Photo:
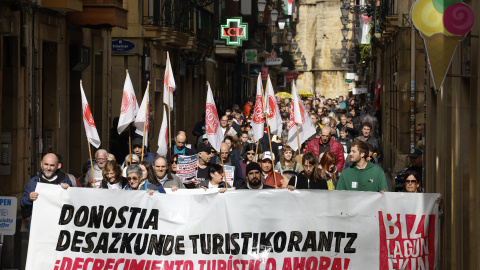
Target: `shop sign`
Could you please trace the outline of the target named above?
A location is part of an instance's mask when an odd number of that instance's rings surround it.
[[[221,26],[221,39],[226,40],[226,44],[230,46],[242,46],[243,40],[248,40],[248,23],[242,23],[242,18],[237,17],[235,18],[228,18],[226,24]]]
[[[122,53],[129,52],[135,49],[136,47],[135,43],[131,41],[123,39],[119,39],[117,40],[112,40],[112,52],[117,53]]]

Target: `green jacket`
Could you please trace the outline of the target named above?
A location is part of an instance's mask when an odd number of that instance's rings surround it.
[[[388,188],[385,175],[381,167],[370,162],[368,162],[366,167],[361,170],[354,165],[351,166],[342,171],[338,182],[335,190],[369,191],[378,192],[384,189],[388,191]]]

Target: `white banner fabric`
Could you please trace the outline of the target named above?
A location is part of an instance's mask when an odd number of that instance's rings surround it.
[[[59,186],[39,183],[36,190],[40,195],[34,203],[26,269],[56,269],[60,270],[83,269],[93,269],[232,270],[255,270],[390,269],[436,269],[438,258],[438,206],[435,202],[439,194],[386,193],[341,191],[229,190],[224,193],[184,194],[155,194],[151,197],[144,191],[132,191],[77,188],[63,189]]]

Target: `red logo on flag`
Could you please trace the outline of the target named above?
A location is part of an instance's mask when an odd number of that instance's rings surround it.
[[[91,112],[90,108],[88,104],[86,104],[84,108],[84,115],[83,115],[86,122],[90,127],[95,127],[95,125],[92,113]]]
[[[219,126],[219,122],[218,115],[216,108],[213,104],[209,103],[207,103],[206,108],[206,114],[205,118],[206,124],[206,130],[208,135],[215,135],[217,132]]]
[[[264,123],[264,113],[263,111],[262,96],[257,94],[256,99],[254,111],[254,115],[252,121],[256,124],[260,124]]]
[[[122,101],[121,110],[121,114],[127,113],[125,112],[127,111],[130,104],[129,98],[128,97],[128,93],[125,91],[123,91]]]
[[[134,94],[131,94],[132,99],[132,103],[134,107],[134,110],[138,109],[136,107],[137,102],[136,104],[136,98]]]
[[[276,101],[274,97],[273,96],[269,96],[268,103],[269,101],[269,118],[270,120],[274,118],[276,113]]]

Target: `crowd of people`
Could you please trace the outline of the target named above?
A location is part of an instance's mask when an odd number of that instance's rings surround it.
[[[254,99],[248,100],[242,109],[238,105],[219,113],[220,117],[219,121],[224,137],[219,154],[212,148],[205,133],[205,118],[198,122],[191,132],[197,139],[189,145],[185,131],[178,131],[166,156],[159,156],[149,152],[147,147],[143,148],[142,138],[132,139],[132,151],[125,156],[118,156],[118,149],[109,153],[103,149],[96,150],[92,169],[89,162],[84,163],[82,176],[78,178],[62,171],[61,157],[52,149],[45,151],[41,164],[41,171],[29,180],[21,197],[21,205],[24,218],[30,218],[33,202],[40,196],[35,190],[37,183],[59,184],[64,188],[75,187],[133,190],[142,190],[151,195],[155,193],[165,193],[165,188],[169,188],[173,191],[180,189],[204,189],[217,188],[224,193],[228,188],[243,189],[313,189],[385,192],[389,190],[384,172],[381,166],[383,154],[379,139],[380,127],[375,107],[365,102],[352,98],[346,100],[341,96],[334,99],[319,96],[304,100],[304,106],[317,130],[316,134],[302,144],[300,151],[295,151],[288,144],[288,125],[290,109],[290,99],[277,99],[283,122],[282,136],[272,136],[266,131],[263,138],[258,141],[254,140],[251,124],[254,105]],[[403,192],[421,192],[421,162],[422,150],[416,147],[410,156],[413,168],[405,173]],[[195,179],[186,182],[177,176],[177,166],[180,155],[190,156],[198,153],[198,167]],[[226,181],[224,165],[235,167],[231,187]]]

